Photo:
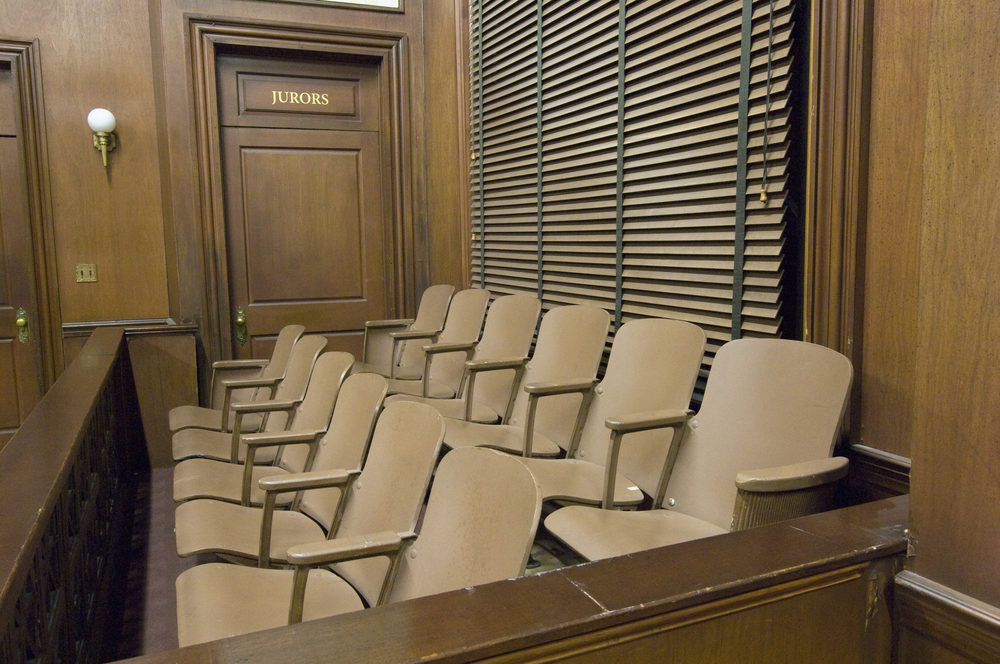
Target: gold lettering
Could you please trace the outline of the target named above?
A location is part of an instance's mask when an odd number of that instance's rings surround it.
[[[319,98],[319,93],[311,93],[311,103],[315,105],[317,105],[320,103]]]
[[[272,90],[272,106],[279,103],[284,104],[329,105],[330,102],[328,93],[306,92],[301,93],[292,91]]]
[[[288,103],[288,92],[286,91],[279,91],[278,94],[278,101],[281,103]]]
[[[327,93],[323,93],[321,96],[323,106],[324,105],[329,105],[329,97]]]
[[[290,103],[294,103],[296,104],[301,103],[299,99],[299,94],[296,92],[290,92]]]
[[[272,90],[272,105],[276,104],[277,102],[277,96],[278,92],[276,90]]]

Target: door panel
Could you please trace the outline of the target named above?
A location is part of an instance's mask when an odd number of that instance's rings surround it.
[[[20,156],[20,144],[17,136],[16,103],[17,85],[9,61],[0,61],[0,450],[32,409],[42,393],[42,382],[39,332],[37,324],[30,223],[28,213],[26,180]],[[16,322],[20,307],[27,313],[29,336],[26,344],[19,340]]]
[[[288,323],[304,323],[308,332],[327,335],[330,347],[360,354],[365,320],[387,317],[395,286],[391,275],[392,223],[384,197],[384,175],[378,66],[359,61],[339,62],[315,56],[222,54],[216,59],[225,204],[225,255],[223,262],[229,292],[228,313],[232,321],[240,309],[246,316],[246,344],[238,343],[235,327],[232,336],[234,357],[265,356],[279,329]]]
[[[384,222],[382,216],[378,134],[367,132],[333,132],[224,128],[223,135],[227,203],[227,238],[231,309],[243,308],[246,314],[248,338],[272,335],[284,324],[300,322],[311,332],[360,335],[365,320],[382,317],[387,307]],[[358,339],[347,344],[357,349]]]

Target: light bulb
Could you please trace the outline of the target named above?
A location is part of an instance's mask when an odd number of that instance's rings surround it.
[[[91,110],[87,117],[87,121],[93,132],[103,132],[108,133],[113,132],[116,126],[116,121],[114,116],[109,110],[101,108],[96,108]]]

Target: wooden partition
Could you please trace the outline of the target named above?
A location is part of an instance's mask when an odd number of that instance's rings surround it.
[[[240,662],[464,662],[468,661],[667,662],[890,662],[892,639],[888,589],[905,553],[904,525],[909,499],[898,497],[763,527],[405,602],[130,660],[138,663],[229,664]]]
[[[0,455],[0,484],[3,497],[0,527],[0,662],[91,662],[104,660],[105,638],[114,633],[114,589],[123,587],[129,536],[134,472],[145,462],[143,435],[129,358],[121,328],[97,329],[79,354],[37,406]]]

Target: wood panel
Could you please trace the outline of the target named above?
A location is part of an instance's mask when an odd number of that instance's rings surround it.
[[[916,347],[920,260],[921,189],[923,185],[924,129],[927,88],[927,47],[932,3],[928,0],[893,0],[875,3],[874,14],[868,212],[866,241],[863,337],[860,383],[862,399],[859,431],[853,433],[857,443],[909,458],[915,419],[915,364],[913,360]]]
[[[924,131],[923,190],[921,202],[920,286],[915,367],[912,486],[912,520],[915,542],[914,572],[994,606],[1000,606],[1000,577],[996,569],[997,534],[1000,530],[1000,490],[998,452],[1000,373],[1000,354],[996,341],[1000,336],[1000,251],[1000,206],[995,177],[1000,168],[1000,107],[997,103],[996,83],[1000,78],[1000,13],[992,0],[977,0],[960,4],[934,3],[928,46],[928,92]]]

